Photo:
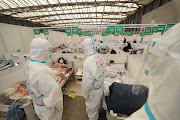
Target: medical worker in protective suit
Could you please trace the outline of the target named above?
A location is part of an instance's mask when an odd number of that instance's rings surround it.
[[[106,65],[102,57],[96,53],[93,39],[89,38],[87,38],[82,42],[86,55],[87,53],[88,57],[84,62],[83,67],[83,75],[82,84],[82,88],[85,93],[86,109],[88,116],[89,120],[98,120],[99,114],[99,109],[101,104],[102,96],[103,98],[104,82],[103,82],[105,71]]]
[[[180,33],[180,23],[178,23],[167,31],[159,38],[153,39],[153,40],[150,47],[148,52],[152,53],[151,54],[151,59],[147,63],[152,66],[151,67],[150,75],[149,84],[149,93],[147,101],[141,109],[134,113],[128,118],[125,120],[180,120],[180,88],[180,79],[179,81],[180,75]],[[133,89],[134,93],[137,94],[136,89]],[[138,83],[142,84],[144,82],[142,81]],[[144,79],[145,82],[148,79]]]
[[[56,76],[50,68],[50,67],[46,65],[46,61],[47,59],[52,57],[52,53],[50,52],[51,48],[52,48],[47,40],[40,38],[36,38],[31,41],[30,46],[31,47],[30,54],[30,59],[27,63],[25,67],[25,74],[27,82],[27,88],[30,94],[33,101],[34,108],[37,115],[41,120],[62,120],[63,104],[63,98],[60,84],[58,84],[58,80],[57,80]]]

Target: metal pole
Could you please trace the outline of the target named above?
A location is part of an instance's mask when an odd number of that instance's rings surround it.
[[[116,24],[112,26],[131,26],[129,27],[135,26],[137,28],[136,26],[140,26],[141,27],[142,26],[147,27],[145,26],[149,27],[147,26],[153,26],[164,25],[168,25],[166,24]],[[59,26],[55,27],[33,27],[33,29],[46,29],[44,28],[49,29],[57,28],[61,28],[65,29],[65,27],[75,27],[73,26]],[[85,25],[86,26],[88,26],[97,27],[95,26],[100,27],[106,27],[111,25]],[[85,26],[83,25],[78,25],[78,27],[83,27]],[[167,23],[170,24],[177,24],[175,23]]]

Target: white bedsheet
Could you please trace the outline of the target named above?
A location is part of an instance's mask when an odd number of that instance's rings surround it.
[[[107,106],[105,100],[105,96],[109,96],[109,91],[110,93],[109,89],[109,85],[110,87],[113,83],[114,82],[128,84],[134,84],[135,80],[133,79],[132,75],[128,74],[122,74],[124,75],[113,78],[107,77],[104,79],[104,85],[105,87],[104,92],[104,96],[102,102],[102,107],[105,108],[103,109],[107,111]]]

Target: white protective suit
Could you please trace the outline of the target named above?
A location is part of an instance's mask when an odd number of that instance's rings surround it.
[[[101,104],[102,96],[103,98],[104,82],[103,83],[105,71],[106,66],[105,62],[101,56],[96,53],[94,45],[94,41],[90,38],[88,38],[84,40],[83,45],[86,53],[89,57],[84,61],[83,68],[82,90],[86,93],[86,98],[85,96],[86,102],[86,109],[88,116],[89,120],[98,120],[99,114],[99,109]]]
[[[180,36],[180,23],[179,23],[173,27],[163,34],[163,36],[159,39],[154,39],[150,47],[150,51],[149,51],[153,56],[153,57],[150,74],[150,80],[149,95],[147,101],[143,107],[136,112],[131,115],[127,120],[180,120],[180,89]]]
[[[52,48],[47,40],[40,38],[36,38],[31,41],[30,46],[31,47],[30,54],[30,59],[27,63],[25,67],[25,74],[27,82],[27,88],[33,100],[35,111],[38,117],[42,120],[62,120],[63,104],[63,98],[60,84],[58,84],[58,81],[55,74],[53,72],[45,63],[47,62],[44,62],[48,59],[49,53],[50,55],[49,49]]]

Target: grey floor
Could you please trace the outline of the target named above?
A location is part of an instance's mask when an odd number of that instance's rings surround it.
[[[64,95],[64,107],[63,116],[63,120],[88,120],[87,113],[86,115],[86,111],[85,108],[86,110],[85,102],[84,98],[82,96],[78,96],[74,99],[69,98],[67,95]]]
[[[67,86],[67,90],[65,91],[63,91],[64,97],[64,107],[63,116],[63,120],[88,120],[87,114],[86,112],[85,99],[83,98],[83,94],[84,94],[81,88],[81,85],[80,84],[76,84],[75,80],[71,80],[73,81],[69,81],[64,85]],[[104,110],[102,108],[100,115],[99,120],[106,120],[106,115]],[[72,99],[68,97],[69,94],[77,96],[76,97],[75,99]],[[74,89],[78,92],[74,93],[72,93],[68,90],[70,89]]]

